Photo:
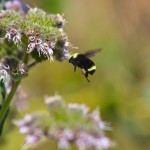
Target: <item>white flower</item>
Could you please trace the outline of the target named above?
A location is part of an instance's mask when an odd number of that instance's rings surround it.
[[[38,38],[35,40],[35,44],[37,45],[41,45],[42,43],[42,39]]]
[[[35,41],[35,37],[34,36],[30,36],[29,39],[30,43],[31,42]]]
[[[54,96],[48,97],[45,98],[45,102],[48,106],[52,105],[56,103],[56,104],[61,103],[62,103],[62,97],[58,95]]]
[[[17,45],[21,43],[21,34],[19,32],[17,35],[13,37],[13,41],[15,45]]]
[[[65,42],[63,49],[63,50],[65,53],[68,52],[69,47],[71,46],[70,42],[66,41],[68,42]]]
[[[53,61],[53,56],[52,58],[53,54],[53,51],[50,47],[47,51],[48,53],[47,58],[48,56],[48,60]]]
[[[5,38],[9,39],[7,40],[10,41],[11,41],[12,37],[10,33],[8,31],[5,36]]]
[[[0,81],[5,81],[6,80],[8,76],[8,72],[4,69],[1,69],[0,72]]]
[[[0,10],[0,18],[4,17],[6,13],[4,10]]]
[[[80,104],[72,103],[73,104],[68,104],[68,108],[76,111],[82,112],[83,115],[85,115],[89,112],[89,108],[84,104]]]
[[[27,53],[31,53],[34,49],[36,45],[35,43],[29,43],[27,49]]]
[[[49,59],[47,60],[53,61],[53,56],[52,58],[53,54],[53,51],[49,46],[47,43],[43,43],[41,50],[41,53],[47,57]]]
[[[56,42],[52,42],[51,41],[50,46],[52,49],[55,48]]]
[[[10,34],[13,36],[17,34],[18,33],[17,29],[13,28],[10,30]]]

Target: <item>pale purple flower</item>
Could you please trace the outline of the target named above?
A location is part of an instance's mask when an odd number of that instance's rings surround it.
[[[98,125],[100,129],[104,130],[106,127],[105,123],[101,120],[100,116],[99,111],[100,110],[96,109],[90,114],[91,119],[93,119]]]
[[[34,36],[29,36],[29,39],[30,43],[28,44],[27,53],[30,53],[36,48],[39,54],[40,57],[40,51],[42,47],[42,39],[38,38],[37,38]]]
[[[77,131],[76,138],[76,142],[75,142],[77,147],[78,147],[79,150],[84,150],[88,148],[91,148],[92,144],[91,145],[92,140],[92,136],[85,132],[81,131],[79,131],[78,133]]]
[[[67,150],[70,146],[70,144],[68,140],[62,138],[58,140],[58,144],[57,144],[59,149],[62,150]]]
[[[18,120],[14,120],[13,123],[21,128],[22,127],[26,127],[24,126],[28,127],[29,126],[30,127],[33,123],[34,115],[26,114],[28,115],[24,115],[26,116],[22,119]]]
[[[100,136],[99,138],[99,136],[95,136],[82,131],[81,130],[78,134],[77,132],[77,137],[75,138],[77,138],[76,142],[76,146],[77,146],[79,150],[91,149],[91,148],[95,150],[101,150],[110,148],[111,143],[109,139],[108,138],[104,136]]]
[[[40,135],[36,134],[38,135],[34,134],[29,134],[26,138],[25,142],[27,145],[31,145],[36,144],[43,139],[43,136],[39,134]]]
[[[7,41],[13,41],[15,45],[17,45],[21,43],[21,35],[20,30],[18,30],[12,27],[12,28],[7,30],[5,37],[7,39],[9,40]]]
[[[20,133],[24,134],[28,134],[30,132],[30,128],[29,127],[24,125],[25,126],[21,126],[19,130]]]
[[[15,45],[17,45],[21,43],[21,35],[22,34],[18,33],[13,37],[13,41]]]
[[[63,49],[63,50],[65,53],[68,52],[69,47],[71,46],[70,42],[66,41],[68,42],[65,42]]]
[[[98,138],[94,140],[94,144],[96,149],[109,149],[111,144],[111,141],[106,137],[101,137],[99,138]]]
[[[46,105],[49,107],[58,106],[56,105],[62,104],[63,101],[61,96],[57,95],[56,96],[46,97],[45,100]]]
[[[42,44],[41,53],[47,57],[49,59],[47,60],[53,61],[53,51],[49,46],[47,43],[44,43]]]
[[[6,2],[5,1],[4,5],[6,9],[9,9],[15,11],[21,11],[25,13],[27,13],[29,9],[25,4],[23,0],[10,0]]]
[[[55,128],[57,129],[52,129],[49,131],[49,135],[53,137],[54,137],[54,138],[59,140],[60,139],[72,140],[74,136],[73,132],[69,129],[65,128],[67,129],[59,128]]]
[[[5,8],[17,11],[20,10],[21,10],[21,5],[19,1],[20,0],[15,0],[11,1],[5,2]]]
[[[60,28],[64,27],[64,26],[66,22],[64,18],[63,19],[63,15],[57,14],[55,20],[56,18],[55,25],[55,26]]]
[[[39,58],[41,55],[41,54],[45,56],[49,61],[53,61],[53,51],[51,47],[50,47],[48,43],[44,42],[43,42],[41,38],[36,38],[36,37],[31,35],[30,37],[29,35],[29,39],[30,43],[28,44],[27,53],[30,53],[36,48],[39,54]]]

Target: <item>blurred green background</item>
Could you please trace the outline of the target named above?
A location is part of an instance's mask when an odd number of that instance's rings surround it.
[[[46,108],[44,104],[44,95],[54,95],[56,92],[62,95],[66,102],[86,103],[91,109],[91,110],[98,106],[100,108],[102,119],[110,123],[113,128],[113,132],[108,132],[108,136],[116,142],[116,150],[150,150],[150,40],[150,4],[148,0],[95,0],[31,0],[25,1],[32,7],[39,7],[50,13],[57,13],[64,14],[67,21],[65,28],[71,42],[75,46],[79,47],[79,52],[84,52],[87,50],[95,48],[103,48],[101,54],[93,58],[93,59],[97,66],[97,72],[88,78],[92,81],[88,83],[80,70],[79,68],[75,74],[73,70],[73,66],[66,61],[62,63],[56,61],[53,63],[45,62],[37,66],[30,72],[28,77],[23,80],[22,85],[25,91],[29,94],[28,99],[28,109],[16,114],[18,118],[28,112],[39,111],[46,111]],[[24,140],[24,136],[19,133],[16,127],[8,124],[5,128],[5,137],[0,147],[0,149],[11,150],[19,150]],[[36,150],[43,150],[56,149],[47,140],[44,144],[39,146]]]

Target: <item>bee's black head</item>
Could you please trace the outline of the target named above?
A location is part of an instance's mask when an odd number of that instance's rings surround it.
[[[69,63],[75,64],[77,60],[76,60],[79,54],[80,53],[76,53],[74,54],[73,54],[69,60]]]
[[[74,64],[74,58],[72,56],[69,60],[69,64],[70,63]]]

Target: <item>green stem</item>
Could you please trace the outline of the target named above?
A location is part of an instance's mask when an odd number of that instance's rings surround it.
[[[5,84],[3,80],[1,80],[0,83],[1,92],[2,98],[2,104],[0,105],[0,109],[1,111],[4,101],[5,103],[6,95],[6,91]],[[5,121],[6,118],[9,112],[9,109],[8,109],[5,114],[1,122],[0,123],[0,137],[2,134],[3,128]]]
[[[5,0],[1,0],[0,3],[0,9],[4,9],[4,6]]]
[[[6,97],[6,90],[4,81],[1,81],[0,83],[1,91],[2,99],[2,103],[5,101]]]
[[[4,117],[6,112],[8,109],[12,99],[21,81],[20,79],[19,81],[15,82],[14,87],[13,85],[12,89],[7,98],[3,104],[2,108],[0,112],[0,124],[2,122],[3,118]]]

